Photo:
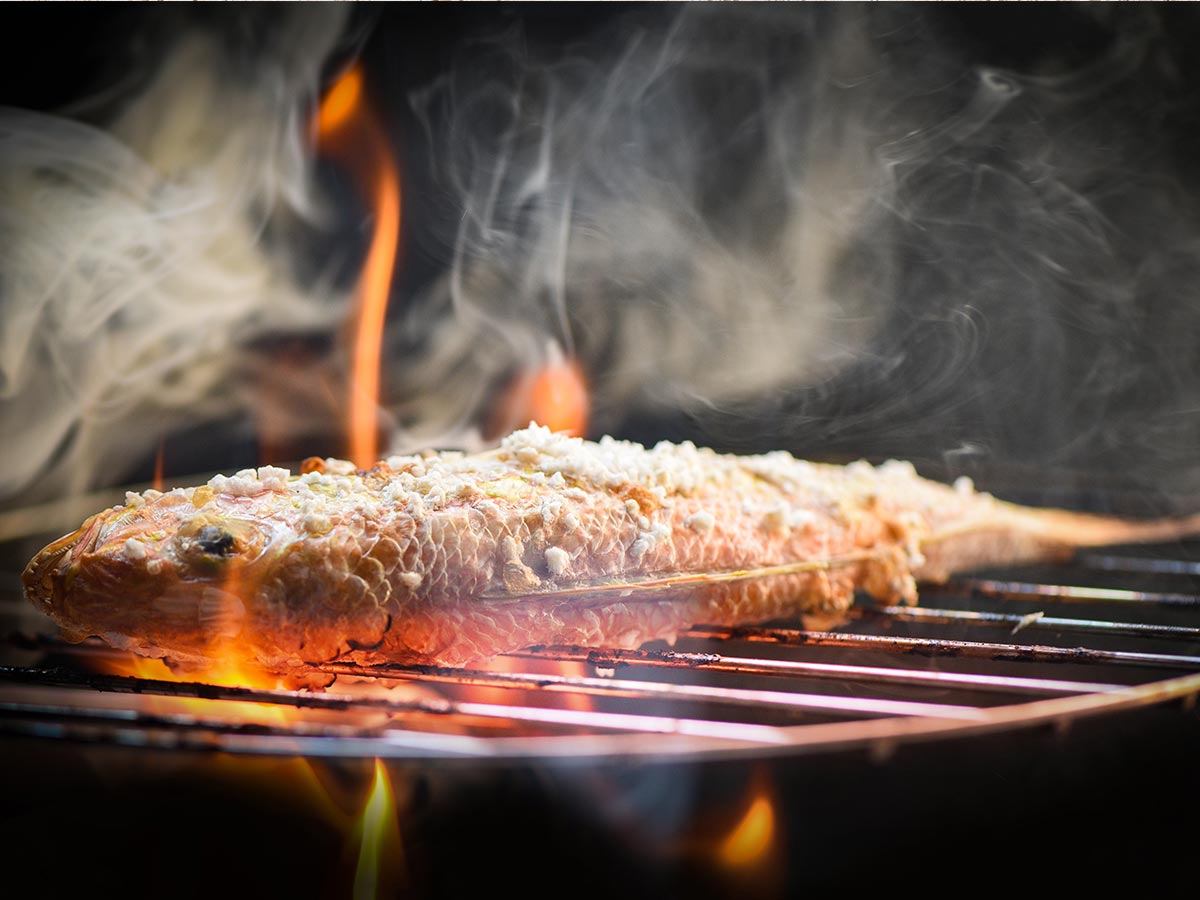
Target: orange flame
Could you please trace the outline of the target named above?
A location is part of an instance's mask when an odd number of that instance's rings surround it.
[[[498,404],[489,431],[491,436],[498,436],[532,421],[558,432],[564,432],[573,436],[584,436],[587,431],[590,412],[590,397],[582,368],[576,360],[564,358],[556,347],[550,358],[540,369],[521,373],[509,385]]]
[[[399,235],[400,219],[400,196],[399,181],[391,168],[384,170],[379,180],[375,197],[377,224],[359,286],[358,303],[359,312],[354,347],[353,387],[351,396],[350,457],[359,468],[368,468],[378,457],[378,413],[382,336]]]
[[[110,674],[177,683],[195,682],[223,686],[275,690],[289,688],[284,680],[276,675],[241,664],[231,655],[198,672],[172,670],[162,659],[148,658],[131,655],[126,659],[109,660],[104,667]],[[294,709],[276,704],[234,700],[215,700],[197,697],[160,697],[148,696],[145,701],[150,708],[162,713],[184,712],[199,716],[217,712],[221,718],[270,725],[288,725],[298,715]]]
[[[317,116],[317,136],[320,141],[330,138],[346,125],[357,110],[362,98],[363,88],[363,77],[361,68],[354,66],[344,72],[328,91],[322,101]]]
[[[219,636],[209,654],[209,660],[202,669],[173,670],[162,660],[131,655],[127,661],[114,660],[105,667],[114,674],[179,683],[195,682],[228,687],[270,690],[285,690],[292,687],[285,678],[259,667],[248,661],[250,655],[246,648],[239,646],[235,638]],[[179,709],[198,714],[210,711],[210,703],[221,702],[221,710],[235,711],[244,719],[280,725],[295,721],[297,710],[276,704],[245,701],[216,701],[198,698],[164,697],[151,699],[151,704],[166,711]],[[229,569],[221,585],[221,593],[233,597],[240,597],[253,590],[253,586],[247,586],[239,569],[235,566]]]
[[[502,673],[523,673],[580,678],[591,675],[588,663],[580,661],[545,659],[501,655],[481,663],[480,667],[488,671]],[[559,691],[540,687],[535,689],[538,704],[554,708],[562,708],[585,712],[594,711],[595,705],[588,694],[571,691]],[[504,687],[494,687],[483,685],[470,685],[460,688],[461,696],[473,702],[500,705],[514,703],[514,691]]]
[[[717,857],[724,866],[731,869],[743,869],[760,866],[766,861],[773,846],[776,828],[776,816],[774,807],[765,786],[760,784],[754,791],[747,809],[738,823],[720,843],[717,849]]]
[[[387,881],[395,882],[403,873],[403,850],[400,838],[394,794],[387,770],[380,759],[376,759],[373,785],[356,827],[360,842],[353,891],[354,900],[365,900],[391,894]]]
[[[364,106],[363,72],[357,65],[345,72],[327,93],[317,114],[316,135],[322,146],[350,159],[368,195],[375,218],[374,232],[356,290],[348,425],[350,458],[360,469],[369,467],[378,459],[378,417],[382,338],[400,235],[401,211],[400,181],[383,128]]]
[[[152,486],[155,490],[162,491],[164,483],[164,442],[160,441],[156,455]]]

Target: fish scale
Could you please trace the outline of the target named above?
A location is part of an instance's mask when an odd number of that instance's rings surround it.
[[[1197,532],[1200,518],[1142,522],[1008,505],[960,480],[954,487],[923,479],[906,463],[827,465],[800,461],[785,453],[740,457],[665,441],[652,448],[607,438],[594,443],[533,426],[510,434],[495,451],[471,455],[452,452],[390,457],[364,473],[339,460],[310,461],[299,476],[273,466],[245,471],[192,488],[129,495],[126,505],[103,511],[37,555],[23,574],[27,596],[76,640],[93,633],[118,646],[196,666],[233,657],[279,668],[348,659],[367,664],[390,661],[461,665],[540,643],[630,649],[652,640],[669,640],[694,624],[735,625],[787,617],[844,613],[860,589],[887,603],[916,601],[916,580],[940,580],[965,567],[1061,557],[1077,546],[1169,538]]]

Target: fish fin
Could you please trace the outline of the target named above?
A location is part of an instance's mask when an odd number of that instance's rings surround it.
[[[516,593],[483,593],[478,599],[483,602],[506,603],[534,599],[593,597],[623,597],[633,593],[666,592],[692,586],[698,587],[830,570],[847,566],[880,561],[894,554],[896,548],[887,546],[829,558],[805,560],[770,566],[713,572],[693,573],[673,573],[630,580],[616,578],[590,582],[578,582],[544,590]]]

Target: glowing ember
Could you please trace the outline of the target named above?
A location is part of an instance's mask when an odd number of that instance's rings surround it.
[[[378,411],[382,336],[400,234],[401,208],[400,183],[383,128],[363,105],[363,76],[359,67],[348,70],[329,91],[318,112],[316,134],[323,147],[353,160],[353,169],[362,182],[375,216],[375,227],[356,291],[352,346],[352,369],[349,402],[349,457],[358,467],[367,468],[378,459]]]
[[[771,801],[765,789],[756,790],[743,817],[718,847],[717,857],[726,867],[739,869],[762,864],[766,859],[772,846],[775,832],[775,812]]]

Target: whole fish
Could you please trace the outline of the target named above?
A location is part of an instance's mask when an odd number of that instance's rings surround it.
[[[511,434],[493,451],[471,455],[449,452],[390,457],[364,472],[341,460],[309,460],[298,475],[270,466],[217,477],[200,487],[128,495],[126,503],[91,516],[80,529],[43,549],[23,572],[26,594],[72,641],[96,634],[114,646],[195,666],[235,657],[279,670],[344,659],[366,664],[394,661],[460,666],[532,645],[553,644],[624,648],[674,636],[694,624],[746,624],[789,616],[844,613],[859,589],[884,602],[916,602],[916,581],[942,581],[953,571],[984,565],[1062,558],[1080,546],[1169,539],[1200,531],[1200,517],[1140,522],[1015,506],[976,491],[966,478],[950,486],[922,479],[909,463],[830,465],[805,462],[782,452],[753,456],[724,455],[686,443],[644,446],[606,438],[594,443],[532,426]]]

